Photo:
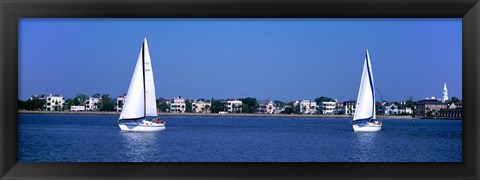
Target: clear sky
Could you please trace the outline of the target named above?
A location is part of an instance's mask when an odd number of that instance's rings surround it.
[[[156,87],[156,96],[169,99],[180,96],[190,99],[214,99],[252,97],[285,101],[307,99],[313,100],[323,95],[343,101],[356,99],[366,50],[369,49],[376,88],[382,92],[385,101],[404,101],[410,96],[417,100],[433,96],[439,99],[442,95],[443,83],[447,83],[449,96],[462,97],[462,63],[461,18],[437,19],[178,19],[55,19],[21,18],[19,22],[19,99],[24,100],[34,94],[60,94],[69,99],[80,93],[91,95],[98,93],[116,97],[127,92],[145,34],[148,40]]]

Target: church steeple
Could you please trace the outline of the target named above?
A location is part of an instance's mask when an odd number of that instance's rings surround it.
[[[443,102],[444,102],[448,100],[448,90],[446,85],[446,81],[444,84],[443,93],[442,103]]]

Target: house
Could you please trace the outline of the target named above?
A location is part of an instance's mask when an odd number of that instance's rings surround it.
[[[70,111],[76,111],[74,112],[81,111],[85,111],[85,106],[71,106],[70,109]]]
[[[398,109],[399,114],[403,115],[410,114],[410,115],[413,114],[413,110],[409,107],[407,107],[407,103],[405,102],[400,102],[400,106],[399,104]]]
[[[336,102],[335,107],[334,114],[345,114],[345,112],[344,103],[342,102]]]
[[[117,112],[122,111],[123,105],[124,105],[126,96],[118,96],[116,102],[116,110]]]
[[[85,106],[86,106],[85,110],[90,111],[98,111],[99,109],[99,105],[101,101],[101,98],[99,97],[90,97],[89,99],[85,101]]]
[[[175,98],[171,101],[170,108],[170,112],[177,113],[184,113],[186,110],[186,106],[185,99],[184,99],[179,96],[177,97],[173,97]]]
[[[383,107],[384,111],[384,115],[396,115],[400,114],[399,111],[399,110],[398,106],[394,103],[386,103]]]
[[[59,95],[55,94],[55,95],[50,94],[48,95],[42,95],[38,98],[43,101],[44,99],[45,103],[44,107],[46,111],[59,111],[63,110],[63,107],[65,102],[65,98],[61,95]]]
[[[225,102],[224,103],[227,108],[228,113],[242,113],[242,101],[234,99],[235,100],[228,100]]]
[[[309,100],[303,100],[301,101],[296,101],[294,102],[294,106],[297,112],[300,112],[302,114],[316,114],[318,107],[316,103],[317,102],[312,102]]]
[[[265,113],[268,114],[274,114],[276,108],[272,100],[271,101],[271,96],[269,99],[268,105],[267,103]]]
[[[195,113],[210,113],[211,111],[211,103],[208,103],[203,100],[198,100],[193,102],[192,103],[192,111]]]
[[[258,101],[259,105],[259,107],[255,109],[255,113],[260,114],[274,114],[279,112],[276,112],[276,107],[271,98],[268,99],[264,100],[260,100]]]
[[[349,101],[345,101],[343,104],[345,114],[348,115],[354,115],[355,113],[356,105],[356,101],[350,100]]]
[[[320,105],[321,114],[328,114],[332,115],[336,112],[335,111],[337,104],[336,102],[321,102]]]
[[[428,99],[417,101],[415,104],[416,114],[414,114],[418,117],[432,117],[438,115],[438,111],[439,113],[440,109],[444,109],[447,108],[447,105],[437,100],[432,98],[433,99]]]

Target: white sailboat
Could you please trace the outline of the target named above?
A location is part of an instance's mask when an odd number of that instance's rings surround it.
[[[352,125],[354,131],[377,131],[381,130],[382,124],[381,122],[376,121],[375,95],[375,91],[374,82],[368,49],[367,48],[365,58],[361,80],[357,100],[357,104],[353,120]]]
[[[120,116],[118,122],[119,127],[123,131],[157,131],[165,129],[164,121],[157,120],[153,120],[157,115],[157,109],[153,73],[149,51],[146,37],[145,37],[134,71]],[[146,119],[150,117],[152,117],[151,122]]]

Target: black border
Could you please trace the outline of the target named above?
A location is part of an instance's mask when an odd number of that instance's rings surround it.
[[[480,5],[477,0],[302,0],[298,1],[290,0],[200,0],[163,0],[157,1],[111,0],[86,0],[82,1],[74,0],[0,0],[0,25],[1,29],[0,46],[0,173],[1,179],[94,179],[133,179],[161,178],[190,179],[247,178],[254,179],[316,179],[320,178],[335,179],[479,179],[479,105],[479,81]],[[448,17],[463,18],[462,31],[462,75],[463,116],[463,163],[27,163],[17,162],[17,131],[18,63],[18,17],[70,17],[74,18],[85,17],[223,17],[227,18],[244,17],[288,17],[292,18],[303,17],[378,17],[389,18]],[[373,169],[376,173],[372,174]]]

